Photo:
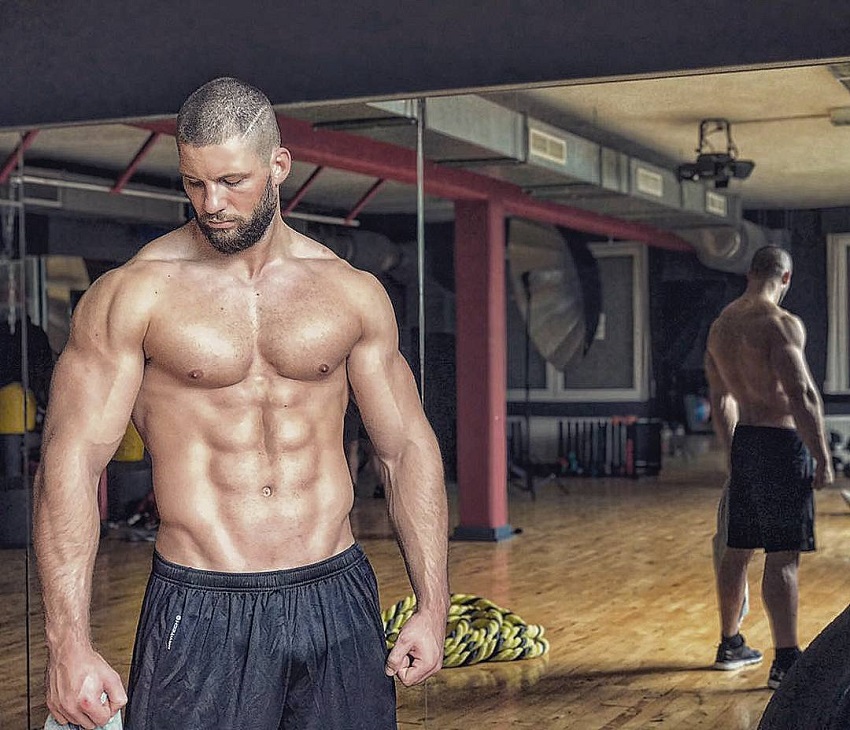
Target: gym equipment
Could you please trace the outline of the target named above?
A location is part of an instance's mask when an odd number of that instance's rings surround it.
[[[129,421],[124,435],[113,457],[113,461],[126,462],[134,462],[141,461],[144,456],[144,444],[140,436],[133,423]]]
[[[809,645],[784,678],[768,704],[758,726],[758,730],[796,730],[800,728],[816,728],[820,730],[843,730],[850,727],[850,624],[850,608],[847,608],[826,627]]]
[[[151,465],[144,461],[121,461],[111,460],[107,467],[107,517],[109,522],[122,522],[132,515],[136,507],[151,491],[153,486]]]
[[[559,445],[558,454],[559,462],[564,465],[565,475],[598,477],[611,476],[637,477],[658,474],[661,468],[661,422],[657,419],[638,418],[634,416],[613,416],[594,418],[566,418],[558,421]]]
[[[564,489],[563,477],[639,477],[659,474],[661,467],[662,450],[661,443],[662,422],[657,419],[639,418],[633,415],[604,417],[571,417],[559,419],[557,423],[558,432],[557,463],[534,463],[523,454],[527,438],[524,421],[512,420],[508,423],[508,444],[509,478],[526,481],[530,476],[544,477],[548,481],[554,480]]]
[[[512,218],[509,223],[507,251],[510,275],[517,304],[528,328],[528,335],[542,357],[563,371],[574,357],[585,353],[590,346],[598,324],[601,301],[601,291],[597,272],[594,280],[593,270],[579,271],[576,262],[578,247],[568,243],[557,227]]]
[[[516,614],[500,607],[485,598],[468,594],[452,594],[447,623],[447,631],[444,647],[443,668],[466,666],[486,661],[511,661],[542,656],[549,651],[549,641],[543,637],[544,630],[542,626],[528,624]],[[388,649],[393,647],[401,629],[416,609],[416,600],[414,596],[409,596],[381,612]]]
[[[0,388],[0,434],[4,435],[15,434],[21,434],[35,430],[36,424],[36,414],[37,408],[35,396],[31,390],[26,391],[26,404],[24,400],[24,389],[20,382],[14,382]]]

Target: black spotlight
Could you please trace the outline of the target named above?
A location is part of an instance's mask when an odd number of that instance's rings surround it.
[[[707,119],[701,120],[696,162],[679,165],[677,172],[680,180],[706,180],[713,181],[716,188],[727,188],[731,179],[747,179],[755,167],[754,161],[738,159],[738,150],[731,138],[731,124],[725,119]],[[726,152],[706,151],[710,146],[706,138],[717,132],[726,133]]]

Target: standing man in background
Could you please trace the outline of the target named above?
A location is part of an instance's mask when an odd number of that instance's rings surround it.
[[[395,675],[406,685],[421,682],[441,667],[448,606],[446,497],[439,448],[421,407],[412,374],[399,351],[396,321],[386,292],[372,276],[351,267],[319,243],[292,230],[281,218],[278,188],[290,172],[290,153],[281,146],[276,117],[266,96],[245,82],[223,77],[202,86],[186,100],[176,120],[180,171],[196,219],[145,247],[130,262],[96,280],[75,311],[69,342],[56,367],[36,488],[35,539],[43,593],[48,650],[47,705],[57,720],[91,728],[103,724],[127,702],[121,679],[91,645],[89,607],[98,536],[97,481],[132,418],[152,458],[155,494],[161,522],[134,651],[125,721],[128,730],[297,728],[301,730],[395,730]],[[343,417],[352,392],[386,477],[388,507],[417,601],[417,608],[387,656],[375,577],[350,528],[353,489],[343,447]]]
[[[800,320],[779,306],[791,283],[792,267],[791,255],[777,246],[766,246],[754,253],[745,293],[725,308],[710,329],[705,357],[715,427],[729,456],[728,543],[717,574],[722,633],[714,668],[734,669],[761,661],[761,653],[747,646],[738,629],[748,567],[754,549],[763,548],[766,553],[762,590],[776,650],[767,685],[775,690],[801,653],[797,639],[798,571],[800,552],[815,550],[813,488],[820,488],[834,479],[825,433],[822,402],[805,359],[805,328]],[[812,477],[810,453],[817,461]]]

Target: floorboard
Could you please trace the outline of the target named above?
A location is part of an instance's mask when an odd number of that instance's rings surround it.
[[[500,544],[450,543],[451,590],[483,596],[544,627],[552,649],[544,658],[444,670],[424,686],[399,690],[399,727],[462,730],[482,728],[552,730],[633,730],[639,728],[719,728],[737,730],[754,729],[771,692],[765,685],[772,653],[768,622],[758,594],[763,557],[756,557],[750,571],[752,607],[743,629],[749,643],[767,653],[763,664],[732,673],[710,671],[719,634],[710,549],[714,512],[722,481],[718,460],[711,455],[670,461],[660,476],[636,480],[576,479],[542,485],[536,500],[520,490],[510,490],[510,521],[521,532]],[[92,614],[93,634],[100,650],[126,680],[135,626],[152,550],[150,543],[127,543],[110,535],[102,541],[97,564]],[[804,646],[850,601],[850,555],[845,537],[850,526],[850,512],[835,489],[817,494],[818,552],[802,557],[799,632]],[[26,729],[25,553],[21,549],[0,551],[0,729]],[[384,607],[411,593],[381,500],[370,497],[370,491],[357,499],[353,517],[354,530],[375,565]],[[43,700],[44,653],[37,583],[32,579],[30,676],[32,685],[31,728],[41,727],[46,713]]]

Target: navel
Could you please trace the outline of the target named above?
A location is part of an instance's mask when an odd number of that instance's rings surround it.
[[[268,485],[264,486],[263,486],[262,490],[261,490],[264,497],[269,497],[272,495],[273,491],[272,487]]]

